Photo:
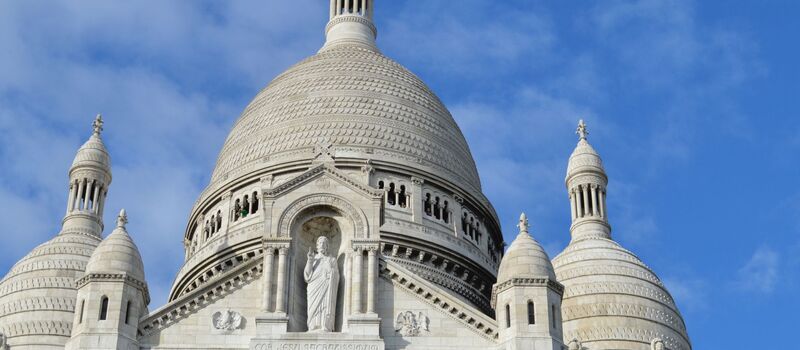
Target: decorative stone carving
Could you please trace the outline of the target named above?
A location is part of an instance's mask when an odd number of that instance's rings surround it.
[[[429,318],[421,312],[417,314],[411,311],[405,311],[399,313],[396,319],[395,330],[402,335],[411,337],[420,335],[424,332],[430,332],[429,326],[430,322]]]
[[[569,342],[568,347],[569,350],[582,350],[583,348],[581,343],[578,339],[574,339]]]
[[[663,340],[659,338],[656,338],[652,340],[651,345],[651,350],[666,350],[666,348]]]
[[[307,257],[307,261],[304,271],[304,278],[307,285],[307,324],[309,332],[330,332],[334,330],[336,306],[337,289],[339,277],[339,272],[335,257],[328,254],[329,241],[327,237],[322,236],[317,239],[316,247],[317,249],[316,255],[310,247]]]
[[[212,320],[213,325],[215,329],[219,330],[228,331],[233,331],[239,329],[242,325],[242,321],[243,319],[240,313],[230,310],[224,310],[226,311],[217,312],[213,315]]]

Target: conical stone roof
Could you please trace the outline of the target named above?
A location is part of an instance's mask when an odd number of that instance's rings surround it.
[[[141,282],[146,283],[143,264],[139,250],[129,235],[124,225],[127,221],[127,217],[123,209],[118,220],[118,225],[110,235],[103,240],[91,256],[86,268],[86,274],[101,273],[118,274],[122,273]]]

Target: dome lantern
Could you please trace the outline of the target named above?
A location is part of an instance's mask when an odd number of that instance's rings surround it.
[[[330,0],[330,20],[326,28],[326,43],[322,50],[324,50],[331,46],[342,43],[354,44],[358,44],[367,48],[377,51],[375,42],[377,35],[377,30],[373,22],[373,12],[374,0]]]

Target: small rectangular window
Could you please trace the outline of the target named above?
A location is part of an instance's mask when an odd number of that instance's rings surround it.
[[[511,324],[510,313],[510,305],[507,304],[505,308],[506,324],[506,328],[510,328]]]
[[[528,313],[528,324],[531,325],[535,324],[535,309],[534,304],[531,300],[530,302],[529,300],[527,309]]]
[[[100,312],[99,316],[99,320],[105,320],[107,319],[108,309],[108,298],[104,296],[101,300]]]

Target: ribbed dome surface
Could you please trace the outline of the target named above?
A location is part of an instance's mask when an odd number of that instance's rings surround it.
[[[539,243],[532,238],[528,233],[520,233],[510,246],[502,260],[499,269],[497,282],[501,283],[513,278],[520,278],[547,277],[554,281],[556,280],[554,270],[549,258]]]
[[[16,264],[0,283],[0,331],[10,338],[9,342],[12,349],[63,349],[71,333],[77,293],[74,282],[84,274],[84,270],[91,255],[100,242],[99,238],[87,235],[70,233],[64,233],[36,248]]]
[[[79,166],[88,166],[97,168],[106,169],[110,172],[111,165],[110,162],[110,158],[106,148],[100,136],[95,132],[82,146],[77,153],[72,164],[73,169]]]
[[[569,159],[567,170],[567,178],[577,173],[588,172],[593,172],[603,174],[605,173],[602,160],[597,152],[586,139],[581,139],[574,150]]]
[[[125,273],[129,276],[141,282],[145,282],[144,268],[139,250],[126,231],[124,227],[117,227],[97,248],[92,255],[86,267],[86,273],[110,273],[112,274]]]
[[[660,280],[639,258],[612,240],[600,238],[573,241],[553,262],[558,280],[566,287],[562,305],[564,339],[579,339],[588,349],[620,349],[649,350],[651,341],[655,338],[662,338],[670,350],[687,350],[691,349],[684,321],[672,297]]]
[[[338,156],[390,161],[406,164],[415,164],[417,168],[441,175],[468,190],[480,191],[480,184],[477,171],[466,141],[449,112],[421,80],[397,63],[375,51],[360,45],[341,44],[332,46],[290,68],[259,93],[245,110],[229,135],[219,156],[212,178],[214,182],[241,175],[256,170],[265,162],[278,162],[313,158],[315,146],[329,141]]]

